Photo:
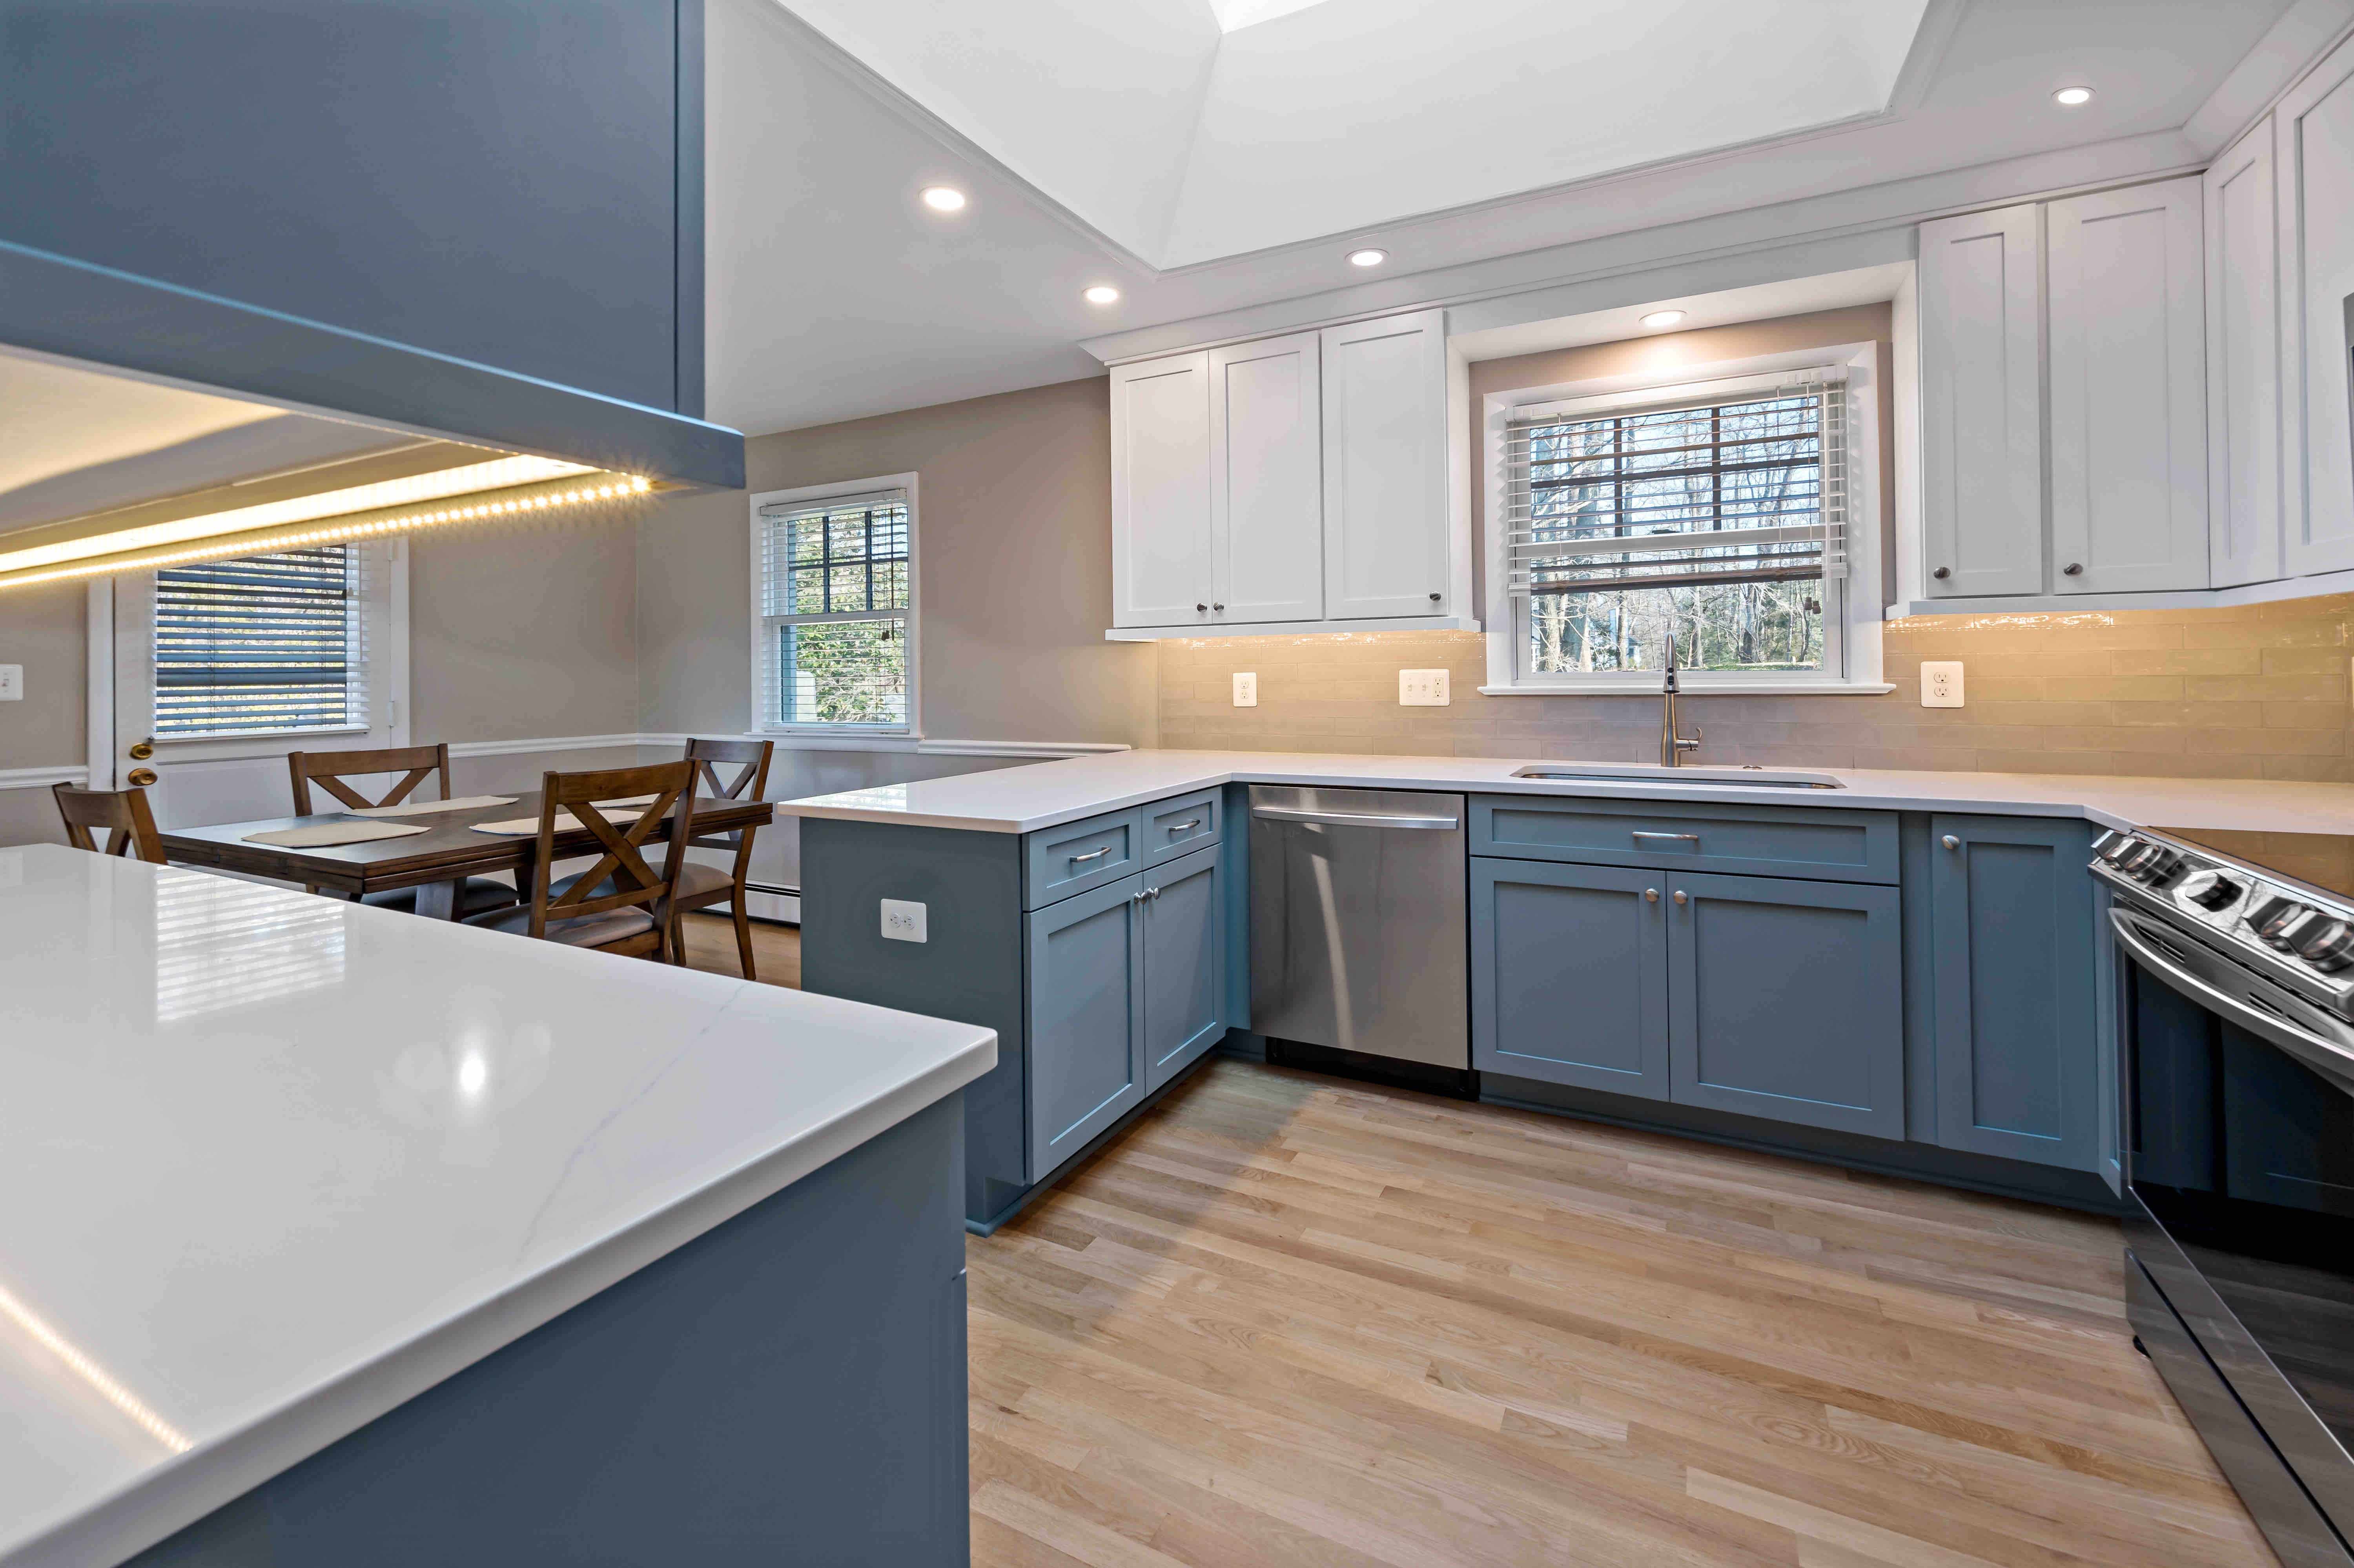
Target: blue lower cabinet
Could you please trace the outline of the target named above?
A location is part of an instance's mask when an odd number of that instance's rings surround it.
[[[1143,994],[1147,1093],[1156,1090],[1217,1043],[1225,1033],[1225,890],[1219,850],[1211,846],[1144,873]]]
[[[1946,1147],[2096,1172],[2104,1165],[2094,885],[2086,867],[2092,830],[2081,821],[1940,814],[1931,818],[1931,951],[1938,1143]]]
[[[1623,868],[1474,857],[1469,861],[1472,1024],[1472,1065],[1479,1070],[1657,1099],[1670,1098],[1666,926],[1659,873]]]
[[[1673,1099],[1678,1103],[1890,1139],[1904,1137],[1901,899],[1894,886],[1744,876],[1670,874],[1667,878],[1669,1052]]]
[[[1141,1099],[1145,1089],[1144,878],[1135,874],[1028,914],[1026,950],[1030,1104],[1029,1181],[1038,1182]]]

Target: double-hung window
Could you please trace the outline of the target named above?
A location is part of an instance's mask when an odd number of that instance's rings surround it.
[[[1859,503],[1850,366],[1837,365],[1649,390],[1634,389],[1511,408],[1501,420],[1500,569],[1511,631],[1508,683],[1517,690],[1589,690],[1657,683],[1673,637],[1678,661],[1694,673],[1694,685],[1792,688],[1878,679],[1875,637],[1864,670],[1854,669],[1852,613],[1872,614],[1874,582],[1856,582]]]
[[[155,572],[154,594],[154,735],[157,740],[196,740],[228,736],[366,730],[372,726],[367,675],[369,553],[364,545],[331,544],[274,554],[164,567]]]
[[[756,575],[756,728],[904,736],[915,732],[913,673],[915,503],[912,475],[900,482],[870,482],[870,488],[829,489],[756,498],[753,526]]]

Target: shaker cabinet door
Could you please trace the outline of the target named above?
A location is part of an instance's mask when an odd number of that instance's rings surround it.
[[[1156,1089],[1218,1043],[1225,1032],[1225,890],[1219,849],[1211,846],[1144,873],[1144,982],[1146,1093]]]
[[[1922,224],[1920,233],[1920,307],[1924,489],[1924,579],[1931,598],[2032,594],[2043,588],[2041,209],[2031,204]]]
[[[2341,46],[2288,92],[2274,111],[2274,171],[2278,185],[2280,319],[2282,334],[2284,546],[2286,574],[2302,576],[2354,567],[2354,406],[2349,405],[2349,352],[2344,302],[2354,293],[2354,41]]]
[[[1211,509],[1211,391],[1208,355],[1197,353],[1115,368],[1110,376],[1114,591],[1114,623],[1119,628],[1210,625],[1214,580]]]
[[[1142,876],[1133,875],[1028,914],[1026,952],[1029,1033],[1029,1181],[1041,1181],[1141,1099],[1144,1091],[1144,994]]]
[[[2201,588],[2209,585],[2205,349],[2200,180],[2191,177],[2060,200],[2047,209],[2052,586],[2061,594]]]
[[[2217,588],[2275,579],[2283,575],[2279,286],[2273,122],[2268,118],[2215,162],[2202,178],[2205,227],[2206,350],[2211,581]]]
[[[1460,611],[1447,602],[1449,582],[1444,311],[1431,311],[1325,329],[1321,334],[1325,613],[1333,620],[1426,616]]]
[[[1322,534],[1320,334],[1308,333],[1214,350],[1209,356],[1212,395],[1210,502],[1214,558],[1212,621],[1229,623],[1312,620],[1322,617],[1324,587]]]
[[[1471,857],[1469,866],[1472,975],[1472,1065],[1479,1071],[1660,1100],[1670,1098],[1668,1001],[1663,874],[1649,870]]]

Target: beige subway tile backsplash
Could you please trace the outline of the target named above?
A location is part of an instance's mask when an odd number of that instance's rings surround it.
[[[1888,623],[1883,641],[1888,695],[1685,696],[1683,722],[1705,732],[1693,760],[1831,767],[2354,781],[2354,595],[2221,609],[1920,617]],[[1623,696],[1486,696],[1487,648],[1478,633],[1434,631],[1176,641],[1160,644],[1160,744],[1170,747],[1655,760],[1659,713],[1655,691]],[[1969,705],[1957,711],[1919,707],[1919,663],[1925,658],[1962,660]],[[1395,703],[1398,670],[1443,667],[1451,673],[1451,706],[1407,709]],[[1233,708],[1230,675],[1243,670],[1258,674],[1259,706]]]

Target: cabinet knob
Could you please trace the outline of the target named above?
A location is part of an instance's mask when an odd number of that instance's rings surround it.
[[[1961,842],[1957,836],[1951,834],[1943,835],[1941,842],[1944,847],[1950,851],[1957,851],[1961,846]]]
[[[1950,577],[1951,572],[1949,567],[1941,567],[1935,569],[1932,575],[1936,579],[1943,580]]]
[[[1198,612],[1205,612],[1210,607],[1205,603],[1197,602],[1196,609]]]
[[[1646,888],[1642,894],[1647,902],[1657,903],[1659,897],[1659,890],[1655,888]]]
[[[1223,612],[1225,606],[1221,603],[1214,603],[1211,608],[1214,611]]]
[[[1435,603],[1441,601],[1442,597],[1441,593],[1434,591],[1428,595],[1429,600]]]
[[[2084,569],[2082,563],[2071,562],[2063,567],[2063,575],[2073,577],[2081,575]]]
[[[1672,895],[1673,902],[1680,906],[1688,904],[1689,900],[1687,893],[1682,890],[1677,890]]]

